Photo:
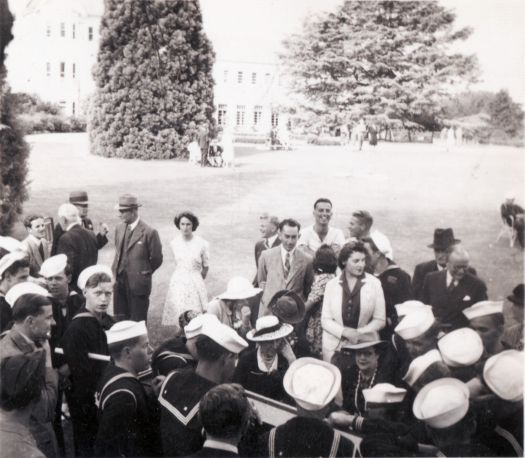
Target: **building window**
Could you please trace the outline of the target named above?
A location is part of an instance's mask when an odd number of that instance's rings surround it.
[[[262,106],[255,106],[254,109],[254,113],[253,122],[255,126],[259,125],[260,122],[262,117]]]
[[[228,79],[228,70],[224,70],[223,78],[223,82],[226,83],[227,83]]]
[[[65,37],[65,23],[61,22],[63,23],[60,23],[60,35],[61,37]]]
[[[72,78],[75,78],[76,76],[76,65],[74,62],[72,65]]]
[[[76,25],[74,24],[72,24],[72,38],[75,39],[76,37]]]
[[[257,75],[254,71],[251,75],[251,82],[252,84],[256,84],[257,76]]]
[[[65,62],[61,62],[60,65],[60,77],[63,78],[65,77]]]
[[[241,71],[240,70],[237,74],[237,81],[240,85],[243,81],[243,72]]]
[[[88,27],[88,40],[91,41],[93,40],[93,27]]]
[[[75,102],[72,102],[72,115],[75,116],[76,112],[76,107]]]
[[[46,76],[49,77],[51,76],[51,63],[47,62],[46,65]]]
[[[278,113],[274,112],[272,112],[271,119],[271,123],[272,127],[276,127],[278,126],[279,118]]]
[[[244,126],[245,114],[245,106],[243,105],[239,105],[237,106],[236,119],[236,125],[239,126]]]
[[[49,37],[51,36],[51,27],[52,26],[48,25],[46,27],[46,36]]]
[[[218,106],[217,119],[218,125],[224,125],[226,124],[227,106],[226,104],[219,104]]]
[[[61,110],[65,110],[66,106],[66,101],[59,101],[59,105],[61,109]]]

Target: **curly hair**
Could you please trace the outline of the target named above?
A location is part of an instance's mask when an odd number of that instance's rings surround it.
[[[174,224],[180,231],[180,222],[183,217],[189,220],[192,224],[192,231],[194,231],[198,228],[199,224],[199,220],[196,215],[189,211],[184,211],[175,216],[174,220]]]
[[[352,254],[356,252],[361,253],[367,256],[367,252],[364,244],[360,241],[352,241],[345,244],[342,248],[339,254],[338,259],[338,264],[340,269],[344,269],[348,260]]]

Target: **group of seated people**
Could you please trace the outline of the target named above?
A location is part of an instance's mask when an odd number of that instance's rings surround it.
[[[75,456],[425,456],[523,456],[523,326],[524,284],[517,285],[506,299],[515,323],[507,323],[503,301],[489,300],[485,284],[469,264],[468,254],[450,229],[436,229],[432,245],[436,259],[418,264],[412,278],[393,261],[393,250],[386,236],[372,228],[371,216],[365,211],[354,212],[349,225],[350,240],[330,225],[332,203],[320,198],[314,205],[314,224],[302,230],[294,219],[281,220],[264,214],[261,220],[262,240],[254,247],[258,273],[253,281],[233,276],[225,292],[213,300],[204,312],[188,309],[179,315],[179,333],[154,349],[149,345],[152,332],[143,321],[114,321],[110,314],[114,277],[110,268],[98,264],[85,268],[71,288],[67,255],[60,254],[46,259],[39,270],[43,284],[28,280],[28,262],[22,252],[6,249],[0,260],[0,287],[7,292],[1,299],[11,308],[12,324],[3,332],[0,348],[1,406],[0,447],[9,456],[59,456],[66,453],[61,419],[65,414],[72,419]]]

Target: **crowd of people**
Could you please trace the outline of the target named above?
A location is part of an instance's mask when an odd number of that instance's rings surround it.
[[[97,233],[88,215],[89,200],[86,191],[74,191],[58,211],[58,222],[49,241],[43,216],[30,214],[24,221],[29,235],[22,241],[0,236],[0,391],[0,449],[6,456],[57,457],[66,453],[62,418],[71,418],[75,456],[379,456],[523,456],[523,327],[524,283],[509,291],[507,300],[513,319],[504,310],[504,301],[490,300],[486,285],[469,261],[469,253],[451,228],[436,228],[430,245],[435,258],[418,264],[412,276],[396,263],[390,238],[375,228],[369,211],[353,211],[348,227],[349,236],[331,224],[333,204],[323,197],[313,204],[313,224],[303,229],[297,220],[264,213],[260,219],[261,239],[253,247],[257,274],[252,280],[238,275],[229,280],[224,292],[209,301],[205,283],[209,265],[209,243],[195,233],[200,221],[190,210],[178,214],[173,221],[179,233],[171,243],[176,265],[167,291],[162,321],[178,331],[153,350],[147,337],[155,331],[146,325],[153,274],[164,261],[159,234],[139,217],[140,200],[132,194],[121,195],[116,206],[122,220],[114,230],[115,257],[111,267],[98,263],[98,250],[108,243],[108,226],[101,224]],[[264,415],[254,407],[254,399],[279,411],[279,416]]]

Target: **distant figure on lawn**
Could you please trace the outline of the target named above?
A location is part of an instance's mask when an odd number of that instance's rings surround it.
[[[208,297],[204,280],[209,270],[209,245],[207,241],[194,233],[199,226],[199,220],[192,212],[183,211],[174,218],[175,227],[180,231],[170,243],[175,258],[175,269],[172,275],[165,302],[162,321],[163,325],[178,326],[180,314],[188,310],[193,310],[202,314],[208,302]]]
[[[119,197],[119,202],[117,206],[122,222],[115,228],[115,256],[112,268],[115,277],[114,314],[117,319],[130,319],[134,321],[146,320],[149,306],[149,298],[152,287],[152,275],[160,266],[163,260],[162,247],[158,233],[139,218],[138,211],[139,204],[136,196],[129,194],[125,194]]]
[[[30,263],[30,272],[32,276],[36,277],[43,262],[50,257],[51,251],[51,243],[46,238],[45,226],[43,216],[33,214],[28,216],[24,220],[24,225],[27,229],[28,235],[22,242],[24,251],[27,253]]]

